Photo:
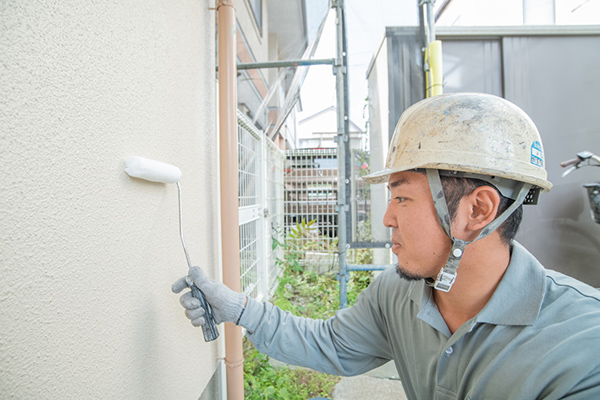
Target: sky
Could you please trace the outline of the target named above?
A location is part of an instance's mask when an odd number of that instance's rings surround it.
[[[383,39],[386,26],[413,26],[418,25],[418,12],[416,0],[346,0],[347,35],[349,68],[348,70],[350,106],[350,119],[360,127],[364,127],[366,122],[366,116],[363,111],[366,105],[367,89],[366,72],[370,62]],[[336,104],[335,85],[335,78],[331,66],[324,65],[310,67],[301,91],[302,111],[298,115],[299,121]],[[327,21],[314,58],[335,58],[336,52],[335,18],[332,11]]]

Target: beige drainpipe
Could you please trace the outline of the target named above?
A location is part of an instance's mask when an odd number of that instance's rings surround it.
[[[220,180],[223,281],[230,288],[235,291],[241,291],[240,276],[238,194],[237,123],[237,91],[236,80],[237,76],[236,57],[236,30],[235,0],[219,0],[217,5],[218,17],[218,55],[220,147]],[[227,400],[244,400],[243,363],[242,334],[240,327],[230,323],[225,323],[225,346],[226,354],[225,359],[227,383]]]

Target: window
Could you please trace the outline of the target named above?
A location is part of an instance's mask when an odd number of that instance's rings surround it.
[[[258,27],[261,32],[262,32],[262,0],[248,0],[249,3],[251,7],[252,12]]]

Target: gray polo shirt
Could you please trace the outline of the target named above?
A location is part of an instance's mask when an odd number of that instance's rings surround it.
[[[451,334],[433,300],[431,289],[422,282],[409,282],[400,278],[393,268],[385,271],[366,289],[361,293],[353,307],[338,311],[334,317],[326,321],[295,317],[268,303],[260,303],[250,299],[240,322],[248,331],[247,335],[258,350],[278,360],[332,374],[347,375],[361,374],[390,360],[394,361],[408,398],[425,400],[440,399],[600,399],[600,292],[576,280],[556,272],[547,270],[522,246],[514,241],[510,265],[493,296],[479,314]]]

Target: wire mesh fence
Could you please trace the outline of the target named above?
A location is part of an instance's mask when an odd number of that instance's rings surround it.
[[[272,246],[273,239],[283,225],[283,168],[284,154],[268,139],[242,114],[238,112],[238,144],[239,214],[241,286],[243,291],[254,298],[263,299],[270,297],[275,289],[279,270],[276,259],[281,258],[281,250]]]
[[[283,176],[285,156],[283,152],[278,148],[269,140],[265,140],[266,144],[266,188],[266,198],[267,210],[264,215],[266,230],[264,233],[264,240],[268,249],[267,254],[267,272],[266,281],[268,298],[272,296],[277,286],[277,279],[279,272],[278,260],[283,259],[283,249],[279,246],[274,246],[274,239],[281,242],[284,223],[284,180]]]
[[[280,261],[284,259],[283,251],[297,253],[300,266],[320,272],[334,272],[339,269],[338,260],[338,168],[337,149],[304,149],[282,152],[254,126],[243,114],[238,113],[239,208],[240,234],[241,288],[253,298],[268,299],[275,290],[280,269]],[[352,228],[347,241],[364,243],[372,241],[370,214],[371,210],[369,188],[360,177],[368,172],[368,155],[361,151],[352,151],[351,194],[349,198],[350,216],[348,223]],[[352,263],[369,263],[371,258],[369,249],[347,249],[347,262]]]
[[[351,186],[350,207],[350,233],[348,240],[354,243],[369,243],[373,241],[373,237],[371,231],[371,195],[370,186],[361,177],[369,173],[369,153],[365,151],[353,149],[351,150],[352,160]]]
[[[303,149],[286,151],[286,158],[284,176],[285,233],[288,241],[296,249],[302,253],[299,261],[303,266],[315,269],[321,272],[335,270],[337,265],[338,217],[336,208],[338,200],[338,182],[337,149]]]
[[[340,233],[338,229],[338,168],[337,149],[300,149],[286,151],[284,178],[285,231],[287,241],[299,255],[299,263],[304,267],[321,272],[335,271],[339,268],[338,261],[338,238]],[[365,150],[352,149],[351,154],[350,194],[347,198],[349,209],[347,225],[347,242],[352,244],[351,249],[347,249],[347,262],[360,264],[371,263],[373,236],[371,230],[371,198],[370,187],[361,178],[369,172],[369,155]]]

